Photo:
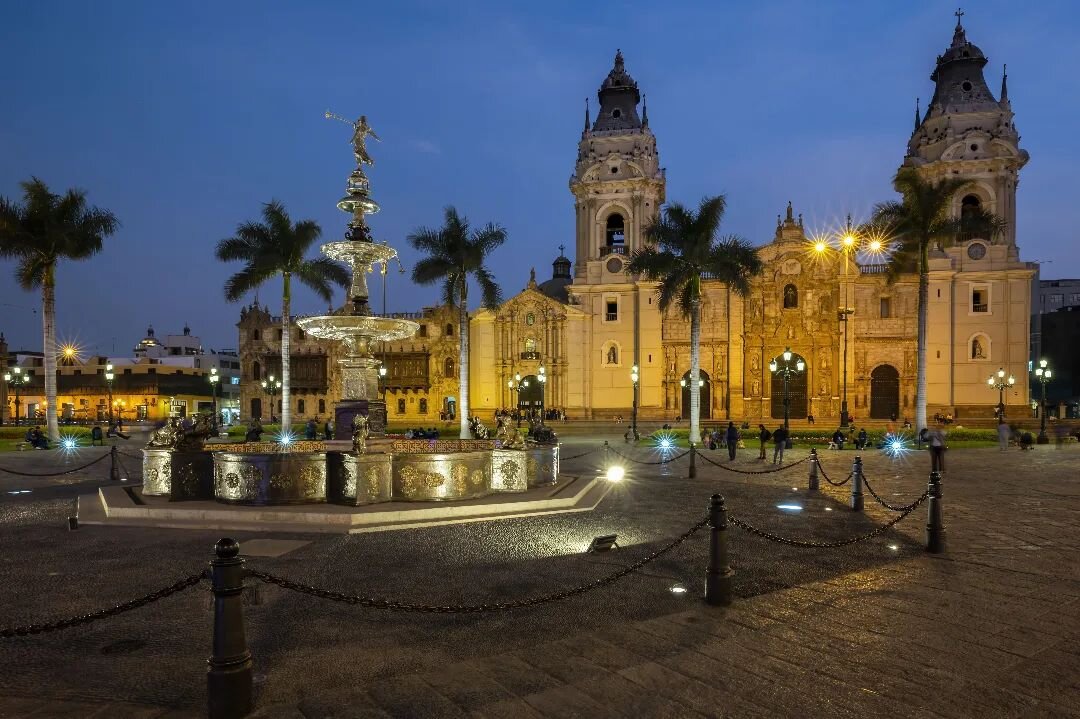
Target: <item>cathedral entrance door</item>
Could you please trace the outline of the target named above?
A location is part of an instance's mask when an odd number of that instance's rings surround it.
[[[808,371],[793,372],[788,381],[788,394],[790,399],[789,414],[789,419],[798,420],[807,418],[808,412],[807,389],[807,379]],[[782,420],[784,416],[784,379],[781,371],[772,374],[771,383],[771,417]],[[789,365],[794,368],[799,360],[806,360],[799,355],[793,352]],[[782,356],[776,358],[778,365],[784,365]]]
[[[711,383],[709,375],[703,370],[699,370],[699,379],[702,383],[700,389],[700,402],[699,419],[711,419]],[[689,419],[690,415],[690,372],[688,371],[683,375],[682,382],[681,416],[685,419]]]
[[[248,419],[262,419],[262,400],[259,398],[251,398],[251,411]]]
[[[870,417],[874,419],[891,419],[899,415],[899,395],[900,383],[898,370],[890,365],[880,365],[872,371],[870,385],[871,392],[870,405]]]
[[[523,414],[528,415],[534,411],[538,411],[542,413],[544,405],[543,396],[543,383],[539,382],[536,375],[530,375],[522,378],[522,386],[527,382],[527,386],[523,386],[518,394],[518,408]]]

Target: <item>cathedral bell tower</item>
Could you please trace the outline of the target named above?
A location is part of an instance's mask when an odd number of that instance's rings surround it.
[[[614,65],[598,91],[599,108],[595,121],[590,126],[590,110],[586,99],[585,122],[579,145],[576,167],[568,185],[575,197],[576,227],[575,284],[624,282],[623,271],[627,255],[641,247],[643,230],[656,215],[665,198],[665,175],[659,164],[655,138],[648,126],[648,115],[636,82],[626,71],[623,56],[620,50],[615,56]]]
[[[914,130],[909,142],[903,166],[918,168],[926,179],[939,180],[948,178],[969,180],[971,184],[959,192],[953,202],[952,213],[958,217],[966,207],[980,207],[1005,219],[1006,227],[995,243],[1006,243],[1015,257],[1016,231],[1015,199],[1019,170],[1029,161],[1028,153],[1020,148],[1007,88],[1007,77],[1003,69],[1000,97],[996,100],[983,77],[983,69],[989,61],[981,49],[969,41],[961,21],[963,12],[957,11],[957,22],[950,47],[936,59],[936,66],[930,78],[935,84],[934,95],[921,119],[917,105]]]

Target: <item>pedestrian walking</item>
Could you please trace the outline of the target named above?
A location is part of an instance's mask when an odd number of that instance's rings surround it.
[[[932,464],[931,471],[941,472],[945,472],[944,461],[944,454],[947,447],[946,442],[946,435],[943,422],[926,432],[930,450]]]
[[[317,426],[315,418],[310,418],[305,425],[305,438],[308,440],[315,440],[317,437]]]
[[[783,464],[783,456],[786,445],[787,435],[788,437],[787,429],[781,425],[777,429],[773,431],[772,436],[774,444],[773,461],[774,464]]]
[[[1009,425],[1005,422],[1004,418],[1001,418],[997,427],[997,430],[999,442],[999,450],[1003,452],[1008,450],[1008,445],[1011,432]]]
[[[725,433],[725,438],[727,446],[729,458],[729,461],[734,461],[736,454],[739,438],[739,432],[733,422],[729,422],[728,426]]]
[[[766,460],[766,445],[771,437],[771,432],[765,428],[764,424],[759,424],[759,455],[758,459],[762,461]]]

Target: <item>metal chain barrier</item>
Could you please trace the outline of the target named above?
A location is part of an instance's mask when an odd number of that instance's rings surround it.
[[[890,504],[880,497],[872,487],[864,475],[862,477],[864,486],[879,504],[891,511],[898,512],[904,512],[909,510],[914,505],[909,505],[899,506]],[[915,500],[916,503],[921,502],[926,496],[925,492],[923,497]]]
[[[674,462],[690,454],[690,449],[676,456],[656,461],[649,461],[636,459],[628,456],[609,446],[609,451],[618,456],[628,461],[642,465],[662,465]],[[701,456],[699,452],[697,456]]]
[[[143,457],[125,452],[125,451],[117,449],[117,453],[124,456],[137,461],[142,462]]]
[[[869,533],[851,538],[832,542],[823,542],[786,538],[758,528],[734,516],[728,516],[729,521],[744,530],[768,540],[799,548],[837,548],[853,544],[871,539],[881,534],[905,518],[928,498],[929,491],[927,491],[899,515],[885,524],[878,527]]]
[[[81,471],[109,457],[111,453],[106,453],[100,457],[82,466],[66,470],[61,472],[47,473],[43,473],[23,472],[0,467],[0,472],[4,472],[12,475],[30,477],[48,477],[61,476]]]
[[[0,639],[51,632],[82,624],[87,624],[105,618],[114,616],[146,605],[193,587],[208,575],[207,569],[184,578],[169,586],[136,599],[102,610],[61,620],[0,629]]]
[[[840,482],[836,482],[829,478],[819,458],[818,465],[819,472],[826,481],[831,485],[840,487],[844,485],[852,479],[854,473],[850,473],[847,478]]]
[[[786,470],[799,465],[809,460],[809,456],[800,460],[778,467],[772,469],[758,470],[741,470],[712,460],[702,453],[698,453],[698,457],[705,460],[708,463],[712,465],[728,471],[743,474],[765,474],[774,473]]]
[[[274,585],[303,594],[323,599],[371,608],[410,612],[449,614],[493,612],[529,607],[562,600],[611,584],[641,568],[674,549],[709,523],[709,517],[705,517],[670,543],[632,564],[602,578],[561,591],[513,601],[468,605],[448,605],[444,606],[392,601],[384,598],[366,597],[313,587],[257,570],[248,570],[247,574],[265,583]]]
[[[584,457],[597,451],[602,448],[593,448],[582,453],[575,455],[567,457],[559,457],[560,461],[568,461],[578,459]]]

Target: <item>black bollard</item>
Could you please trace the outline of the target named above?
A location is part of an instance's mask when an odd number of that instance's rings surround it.
[[[945,551],[945,529],[943,522],[941,500],[941,473],[933,470],[930,474],[928,489],[928,516],[926,528],[926,551],[930,553],[941,553]]]
[[[816,452],[816,448],[811,448],[809,462],[810,466],[809,470],[808,491],[819,491],[818,464],[818,457]]]
[[[243,598],[244,560],[238,557],[239,545],[234,539],[222,538],[215,546],[216,558],[210,562],[214,605],[213,653],[208,662],[207,686],[208,692],[208,719],[239,719],[252,711],[253,661],[246,644],[242,604]]]
[[[734,572],[729,563],[727,531],[727,516],[724,499],[720,494],[714,494],[711,499],[710,512],[711,535],[710,540],[710,554],[706,580],[705,601],[709,604],[726,606],[731,604]]]
[[[688,478],[692,479],[696,478],[696,445],[691,441],[689,450],[690,456],[688,474]]]
[[[610,458],[609,445],[608,441],[604,441],[603,450],[604,450],[603,463],[603,470],[605,474],[610,466]]]
[[[117,459],[117,448],[115,445],[111,447],[110,454],[110,461],[111,465],[110,470],[110,480],[115,481],[120,481],[119,471],[119,467]]]
[[[862,487],[862,481],[863,477],[861,456],[856,456],[854,460],[852,469],[851,492],[850,500],[851,508],[855,511],[862,512],[864,508],[864,499]]]

